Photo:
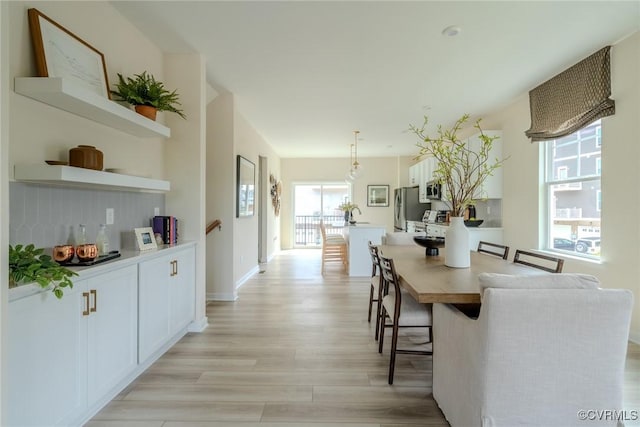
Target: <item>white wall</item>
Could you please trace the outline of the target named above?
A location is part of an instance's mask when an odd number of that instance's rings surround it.
[[[602,184],[603,193],[601,262],[597,263],[570,258],[565,261],[564,272],[582,272],[595,275],[601,280],[603,287],[632,289],[636,300],[631,329],[631,338],[640,343],[640,244],[640,222],[637,217],[640,210],[640,143],[640,68],[640,32],[611,47],[612,97],[616,103],[616,115],[603,119]],[[523,133],[530,125],[528,95],[524,94],[513,104],[501,111],[486,117],[483,121],[483,129],[502,128],[503,132],[504,156],[511,156],[504,166],[504,184],[503,219],[505,242],[513,248],[538,248],[542,227],[537,218],[542,217],[540,200],[542,176],[540,165],[540,144],[530,142]]]
[[[214,230],[206,237],[207,253],[207,267],[206,271],[207,289],[207,299],[218,300],[235,300],[235,292],[233,264],[233,253],[234,231],[235,207],[234,199],[235,179],[235,173],[233,138],[233,129],[234,111],[233,94],[223,94],[214,99],[207,107],[207,120],[206,215],[207,224],[219,218],[222,222],[222,230]]]
[[[206,145],[205,131],[206,125],[206,109],[205,105],[207,93],[204,58],[198,54],[173,54],[164,56],[165,86],[171,88],[179,88],[180,99],[187,121],[174,114],[166,119],[172,131],[172,137],[164,144],[165,152],[164,173],[171,182],[172,190],[166,196],[166,213],[178,218],[180,240],[196,241],[196,283],[195,324],[190,326],[190,330],[198,331],[207,326],[206,307],[206,256],[205,233],[206,222],[205,191]]]
[[[0,265],[4,266],[8,265],[9,225],[9,196],[8,186],[9,164],[9,115],[8,109],[9,99],[8,95],[10,86],[9,74],[9,11],[7,2],[0,2]],[[6,274],[0,274],[0,425],[6,425],[6,404],[7,388],[5,380],[7,369],[7,339],[9,326],[7,322],[8,278]]]
[[[242,284],[247,277],[258,270],[258,241],[259,237],[258,230],[259,217],[257,213],[259,192],[269,190],[267,183],[261,188],[256,187],[255,212],[254,216],[243,218],[234,218],[234,279],[237,286]],[[257,187],[259,174],[259,156],[267,157],[269,172],[276,176],[280,176],[280,160],[273,150],[244,117],[236,110],[234,116],[234,139],[235,155],[241,155],[255,164],[255,181]],[[270,244],[266,255],[270,258],[275,251],[279,250],[279,218],[275,217],[272,209],[267,208],[269,237]]]
[[[400,186],[406,186],[408,181],[408,167],[411,158],[384,157],[382,158],[358,158],[359,162],[363,168],[362,175],[352,184],[352,201],[357,204],[362,212],[362,216],[355,212],[355,221],[362,221],[385,226],[388,232],[393,232],[393,190]],[[293,184],[328,182],[344,182],[350,165],[348,158],[288,158],[282,160],[282,173],[283,191],[281,215],[282,243],[282,249],[293,247]],[[367,185],[389,185],[390,191],[390,200],[389,207],[367,207]]]
[[[104,167],[126,169],[164,179],[162,138],[139,138],[44,104],[10,91],[9,96],[11,121],[9,156],[11,165],[18,163],[41,163],[45,160],[67,160],[69,149],[81,144],[94,145],[104,153]],[[19,76],[37,76],[28,25],[27,8],[34,7],[67,29],[105,55],[109,83],[117,82],[117,72],[128,75],[146,70],[163,81],[163,54],[153,43],[143,36],[130,22],[125,20],[108,2],[11,2],[9,6],[11,43],[9,47],[11,87],[13,87],[13,78]],[[162,121],[162,113],[158,121]]]
[[[259,156],[266,156],[268,164],[268,174],[280,177],[280,159],[272,149],[235,107],[233,95],[226,94],[216,97],[207,107],[207,222],[222,219],[222,231],[214,230],[207,238],[207,298],[214,300],[235,300],[237,296],[237,289],[248,277],[258,272],[258,213],[251,217],[236,218],[236,156],[240,155],[253,162],[256,167],[256,185],[258,185],[259,167]],[[268,241],[267,254],[269,258],[280,249],[280,221],[269,206],[267,210],[267,219]],[[256,188],[256,202],[259,196],[259,191],[269,191],[268,183],[264,183],[263,188]]]

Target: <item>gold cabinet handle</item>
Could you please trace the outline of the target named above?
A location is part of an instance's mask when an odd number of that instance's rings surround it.
[[[82,313],[83,316],[87,316],[90,314],[89,307],[90,304],[89,299],[89,295],[91,295],[87,292],[83,292],[82,295],[85,299],[85,308]]]
[[[95,290],[90,290],[90,292],[93,297],[93,307],[90,308],[90,312],[96,312],[97,310],[97,291]]]
[[[172,260],[170,263],[172,267],[170,275],[172,277],[178,274],[177,264],[177,260]]]

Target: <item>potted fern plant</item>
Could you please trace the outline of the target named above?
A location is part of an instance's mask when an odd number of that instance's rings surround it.
[[[167,111],[175,113],[186,120],[183,110],[179,108],[180,104],[179,97],[176,90],[170,91],[165,88],[163,83],[156,80],[154,76],[145,72],[125,78],[118,72],[118,82],[116,85],[116,90],[111,90],[111,93],[116,96],[118,101],[123,101],[133,105],[138,113],[152,120],[155,120],[157,111]]]
[[[67,287],[72,288],[73,284],[70,278],[78,274],[66,268],[61,266],[49,256],[44,254],[44,249],[36,247],[32,244],[25,246],[19,244],[14,247],[9,245],[9,288],[15,287],[22,283],[37,282],[41,287],[46,288],[53,284],[52,292],[59,300],[63,295],[63,288]]]

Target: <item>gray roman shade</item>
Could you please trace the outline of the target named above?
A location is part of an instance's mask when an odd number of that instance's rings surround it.
[[[610,46],[607,46],[549,80],[530,91],[531,128],[524,133],[534,141],[551,140],[571,134],[600,118],[615,114],[615,102],[609,98],[611,94],[610,71]]]

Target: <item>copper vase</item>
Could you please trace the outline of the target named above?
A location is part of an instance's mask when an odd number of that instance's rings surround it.
[[[52,252],[53,258],[56,262],[69,262],[73,260],[75,253],[74,247],[71,245],[60,245],[54,247]]]
[[[76,253],[80,261],[91,261],[98,257],[98,250],[96,244],[83,244],[76,247]]]
[[[72,166],[96,170],[103,170],[103,153],[93,146],[85,145],[79,145],[78,147],[72,148],[69,152],[69,165]]]

